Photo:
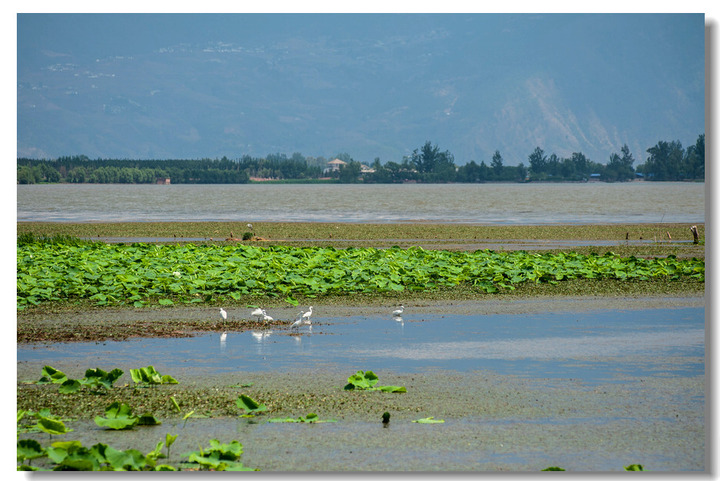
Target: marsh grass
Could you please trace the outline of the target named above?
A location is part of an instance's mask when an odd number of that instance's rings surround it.
[[[438,240],[443,242],[453,240],[552,240],[626,240],[656,240],[659,244],[669,239],[667,233],[675,240],[692,240],[689,224],[628,224],[556,225],[472,225],[468,224],[398,223],[371,224],[361,223],[305,223],[253,222],[254,234],[264,239],[279,241],[338,240],[369,241],[373,240],[392,241]],[[126,223],[56,223],[18,222],[17,227],[18,235],[29,233],[44,236],[64,235],[83,238],[112,237],[142,237],[201,238],[220,240],[230,237],[231,232],[239,236],[247,230],[247,222],[148,222]],[[702,243],[705,236],[705,225],[699,224],[698,230]]]
[[[253,222],[254,240],[243,238],[247,228],[246,222],[149,222],[127,223],[52,223],[17,222],[18,243],[41,239],[54,242],[73,237],[77,243],[121,238],[140,239],[145,242],[154,242],[156,238],[175,243],[213,244],[238,243],[246,245],[271,246],[357,248],[363,247],[386,248],[395,246],[405,249],[416,245],[427,249],[473,251],[480,249],[503,250],[526,250],[530,252],[558,252],[571,250],[583,254],[612,252],[621,256],[652,257],[705,257],[705,225],[698,225],[700,240],[698,245],[693,244],[689,224],[545,225],[486,225],[413,223],[403,224],[328,223],[274,223]],[[607,241],[615,244],[610,246],[582,246],[583,241]],[[565,247],[553,245],[553,241],[577,242],[577,246]]]

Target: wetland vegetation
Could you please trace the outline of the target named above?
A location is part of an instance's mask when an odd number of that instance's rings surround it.
[[[384,305],[410,300],[416,304],[452,301],[577,296],[704,296],[704,226],[699,224],[700,244],[669,242],[691,238],[688,225],[540,226],[395,225],[255,223],[253,240],[237,240],[248,228],[242,223],[55,224],[19,223],[17,341],[21,343],[117,339],[139,336],[184,336],[199,331],[244,330],[268,326],[252,319],[167,318],[159,321],[157,316],[128,316],[125,322],[103,322],[106,312],[163,312],[168,309],[227,306],[289,306],[297,303],[329,306]],[[504,379],[488,385],[488,374],[468,385],[467,377],[382,375],[391,383],[385,392],[376,386],[377,376],[371,371],[360,371],[349,378],[333,373],[272,374],[244,373],[198,380],[178,378],[177,383],[149,382],[159,377],[152,367],[131,370],[135,384],[124,383],[115,370],[87,369],[85,377],[74,381],[50,366],[41,373],[48,382],[18,378],[18,463],[23,465],[44,456],[60,462],[44,466],[59,469],[99,468],[142,469],[245,469],[239,460],[244,446],[237,441],[211,439],[211,446],[189,454],[195,463],[170,466],[161,461],[162,441],[148,453],[94,442],[64,441],[54,445],[29,432],[28,422],[42,418],[47,425],[59,428],[58,420],[80,422],[113,413],[129,414],[127,406],[161,420],[172,419],[189,422],[247,415],[292,424],[313,424],[319,420],[376,422],[379,427],[401,423],[432,424],[478,412],[480,401],[482,417],[499,420],[518,415],[551,416],[604,402],[598,393],[574,391],[572,396],[553,397],[552,391],[528,390]],[[578,241],[578,247],[536,250],[476,250],[478,239],[509,240],[560,239]],[[601,248],[582,245],[589,240],[640,239],[655,239],[654,243],[636,246]],[[174,241],[109,243],[97,241],[107,237],[173,237]],[[423,241],[437,243],[437,249],[411,247]],[[168,432],[165,441],[168,454],[177,434]],[[435,402],[452,393],[453,403]],[[182,241],[189,237],[206,238],[201,242]],[[76,465],[70,452],[85,460]],[[74,313],[91,313],[78,321]],[[283,278],[295,279],[294,284],[282,284]],[[385,422],[384,413],[392,413],[392,421]],[[618,388],[617,399],[629,394]]]
[[[90,224],[18,223],[18,342],[124,339],[133,336],[176,336],[198,331],[257,328],[263,324],[250,319],[167,319],[163,322],[135,320],[112,323],[99,330],[95,326],[68,322],[37,322],[47,312],[71,312],[78,309],[101,312],[108,307],[157,308],[174,305],[243,306],[258,304],[272,307],[292,304],[349,305],[375,305],[392,300],[436,300],[601,295],[702,295],[704,288],[704,225],[699,225],[700,244],[659,241],[638,246],[584,247],[586,241],[647,237],[676,239],[690,237],[689,226],[672,224],[559,226],[473,226],[467,225],[262,223],[253,226],[264,240],[187,242],[108,244],[96,239],[123,235],[150,239],[165,237],[218,237],[219,232],[243,232],[249,228],[241,223],[150,223]],[[511,241],[560,239],[577,241],[578,248],[523,250],[472,250],[473,243],[453,250],[399,247],[437,238],[438,245],[477,242],[477,238]],[[328,245],[320,246],[308,239],[325,238]],[[362,247],[343,249],[349,243]]]

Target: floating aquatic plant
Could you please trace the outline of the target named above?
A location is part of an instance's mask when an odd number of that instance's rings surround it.
[[[344,390],[376,390],[388,392],[399,393],[407,392],[405,387],[399,386],[376,386],[379,378],[371,371],[359,371],[348,378],[348,384],[344,386]]]
[[[65,394],[75,393],[83,387],[87,387],[94,391],[112,388],[115,381],[122,376],[123,371],[117,368],[107,372],[99,368],[86,370],[84,378],[77,380],[70,379],[66,374],[50,366],[44,366],[42,370],[42,377],[35,383],[40,384],[45,384],[49,383],[60,384],[59,392]]]
[[[704,282],[705,264],[703,259],[680,259],[673,255],[663,258],[620,257],[612,253],[601,255],[570,252],[548,253],[479,250],[474,252],[423,249],[419,247],[390,249],[274,246],[270,247],[178,244],[166,245],[137,243],[130,245],[102,244],[79,245],[59,243],[23,243],[17,245],[17,306],[20,310],[27,306],[56,301],[88,300],[100,305],[127,304],[141,306],[156,302],[161,305],[205,302],[226,298],[239,299],[243,296],[282,296],[294,306],[296,296],[317,296],[332,294],[428,291],[465,284],[485,292],[513,289],[521,283],[556,283],[569,279],[598,279],[643,280],[662,278],[670,280],[689,278]]]
[[[245,412],[241,417],[253,417],[255,413],[259,413],[267,410],[267,406],[259,403],[248,396],[242,393],[238,398],[236,402],[237,406]]]
[[[26,461],[31,461],[34,459],[46,456],[46,451],[37,441],[30,439],[25,439],[17,441],[17,461],[22,462]]]
[[[51,366],[44,366],[42,369],[42,377],[36,382],[39,384],[53,383],[57,383],[61,384],[68,380],[67,375],[63,372],[56,369]]]
[[[171,376],[167,375],[162,375],[156,371],[154,367],[151,365],[147,367],[136,369],[130,369],[131,378],[135,383],[148,385],[169,384],[178,384],[178,381]]]
[[[93,388],[104,388],[109,389],[113,387],[113,383],[122,376],[123,372],[122,370],[116,368],[109,372],[107,372],[99,368],[91,369],[86,370],[84,379],[79,380],[80,384]]]
[[[96,416],[95,418],[95,422],[98,426],[116,430],[128,429],[133,427],[139,423],[140,419],[132,414],[132,408],[125,403],[114,402],[106,408],[105,413],[106,417]]]
[[[37,420],[36,424],[34,427],[39,430],[47,433],[50,435],[61,435],[73,431],[73,429],[66,427],[63,421],[59,418],[51,414],[49,408],[44,408],[33,414]]]
[[[174,467],[167,465],[157,465],[158,456],[155,451],[145,455],[135,449],[119,450],[103,443],[98,443],[88,448],[82,445],[80,441],[53,442],[45,451],[47,456],[54,464],[53,470],[60,471],[175,471]],[[18,469],[28,469],[28,466],[22,466]]]
[[[255,471],[255,469],[246,467],[240,462],[240,458],[243,452],[243,448],[242,444],[235,440],[228,443],[221,443],[215,439],[211,439],[209,448],[202,449],[187,454],[189,463],[198,465],[200,469],[222,471]]]

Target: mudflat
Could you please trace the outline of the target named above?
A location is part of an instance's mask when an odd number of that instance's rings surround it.
[[[440,370],[416,373],[377,370],[382,385],[405,386],[407,393],[344,391],[348,374],[326,366],[301,365],[289,371],[236,372],[214,375],[192,367],[177,369],[180,384],[137,389],[125,374],[106,395],[58,395],[57,386],[22,383],[39,378],[42,362],[18,362],[18,408],[36,410],[47,407],[69,419],[75,431],[65,436],[90,445],[101,441],[119,449],[135,448],[148,453],[167,433],[180,434],[172,451],[179,454],[197,449],[211,439],[238,440],[244,445],[243,464],[267,471],[537,471],[555,465],[571,471],[614,471],[638,463],[653,471],[705,470],[704,376],[674,372],[681,363],[667,357],[656,375],[636,376],[619,371],[612,382],[589,383],[561,377],[533,378],[482,371],[461,372]],[[415,302],[411,308],[419,315],[443,312],[450,308],[456,313],[491,313],[576,312],[611,308],[623,310],[705,306],[700,296],[659,296],[655,297],[590,297],[476,301]],[[123,309],[94,313],[78,312],[63,315],[63,322],[112,324],[146,318],[161,324],[171,318],[204,319],[216,312],[203,308],[139,311]],[[91,420],[115,400],[129,403],[139,412],[152,412],[163,420],[162,426],[119,432],[100,431]],[[387,306],[328,305],[321,308],[327,316],[372,315],[387,311]],[[235,400],[242,393],[268,405],[268,411],[253,418],[243,418]],[[266,422],[272,418],[297,418],[315,412],[321,420],[336,422],[277,424]],[[60,363],[53,366],[73,377],[81,377],[86,366]],[[426,424],[412,422],[431,417],[444,423]],[[179,413],[168,400],[172,395],[180,405]],[[390,423],[382,424],[382,413],[390,413]],[[45,434],[25,435],[43,441]],[[185,420],[181,417],[192,410],[196,414]]]

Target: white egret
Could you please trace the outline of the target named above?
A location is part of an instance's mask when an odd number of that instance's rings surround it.
[[[302,325],[306,325],[310,326],[310,330],[312,330],[311,319],[310,319],[312,312],[312,305],[307,312],[300,312],[295,322],[291,325],[291,329],[298,328]]]
[[[220,315],[222,316],[223,320],[226,320],[227,318],[227,312],[222,308],[220,308]]]
[[[248,223],[247,226],[252,232],[253,229],[253,225],[250,223]]]
[[[263,319],[265,322],[272,321],[273,321],[273,318],[266,314],[265,310],[262,311],[263,315]]]
[[[300,311],[297,316],[295,322],[291,325],[291,329],[299,327],[302,323],[302,315],[305,313],[302,311]]]
[[[254,316],[258,318],[258,322],[260,319],[260,317],[265,315],[264,310],[260,308],[256,308],[255,310],[251,312],[251,316]]]
[[[399,308],[393,311],[393,317],[400,317],[404,310],[404,306],[402,304]]]

